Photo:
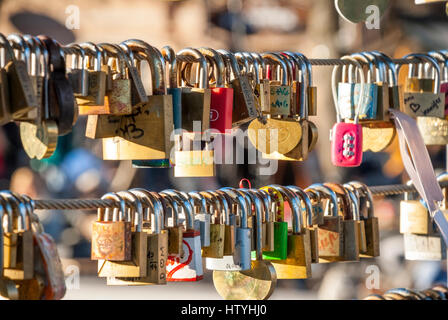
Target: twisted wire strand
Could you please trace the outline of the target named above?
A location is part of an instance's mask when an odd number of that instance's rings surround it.
[[[34,200],[35,208],[42,210],[95,210],[99,208],[112,208],[117,207],[112,200],[90,199],[53,199],[49,200]],[[404,185],[383,185],[377,186],[368,187],[374,196],[389,196],[400,195],[409,192],[416,192],[416,187]],[[448,187],[448,181],[442,182],[439,185],[443,188]]]
[[[311,65],[318,66],[326,66],[349,65],[353,64],[354,66],[354,62],[349,60],[345,60],[339,59],[333,58],[335,59],[309,59]],[[191,56],[183,55],[177,55],[176,58],[178,61],[190,63],[198,62],[199,60]],[[393,60],[392,60],[394,64],[399,65],[408,64],[412,63],[413,64],[421,62],[417,59],[395,59]],[[368,64],[362,61],[357,61],[362,64]]]

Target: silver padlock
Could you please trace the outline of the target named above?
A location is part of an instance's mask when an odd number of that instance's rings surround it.
[[[200,231],[201,245],[202,247],[206,247],[210,246],[210,219],[211,215],[207,211],[207,202],[205,198],[199,192],[193,191],[188,193],[188,195],[192,200],[192,204],[195,209],[195,214],[194,219],[195,229]]]

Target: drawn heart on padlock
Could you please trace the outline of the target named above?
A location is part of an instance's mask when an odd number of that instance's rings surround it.
[[[286,154],[295,148],[299,143],[302,137],[302,128],[299,122],[273,119],[266,119],[266,124],[257,119],[255,119],[250,124],[247,131],[249,139],[256,149],[263,153],[270,154],[276,152],[282,154]],[[271,137],[275,136],[274,130],[277,130],[277,147],[275,141],[271,141]]]
[[[410,107],[413,112],[415,113],[420,109],[421,105],[419,104],[414,103],[410,103]]]
[[[340,15],[342,17],[346,20],[353,23],[357,23],[366,21],[366,19],[372,15],[372,11],[368,10],[370,6],[376,6],[379,10],[380,15],[381,17],[389,6],[389,0],[335,0],[335,5],[336,9]]]
[[[387,148],[393,141],[396,134],[396,130],[392,123],[386,122],[373,121],[366,123],[362,123],[363,129],[363,152],[369,151],[376,152],[380,152]]]

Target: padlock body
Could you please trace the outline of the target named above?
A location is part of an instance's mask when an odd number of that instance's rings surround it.
[[[287,257],[288,232],[288,222],[274,222],[274,251],[263,251],[263,259],[272,260],[285,260]]]
[[[173,282],[198,281],[203,279],[203,270],[201,254],[200,236],[198,231],[189,230],[183,233],[183,253],[180,257],[169,255],[167,263],[167,282]]]
[[[232,128],[233,97],[233,88],[212,88],[211,91],[210,119],[210,129],[217,130],[218,132],[223,134],[229,132],[226,130],[231,130]]]
[[[102,221],[94,221],[92,228],[92,249],[91,260],[98,260],[127,261],[131,260],[131,226],[129,222],[121,221],[116,222]]]
[[[276,271],[278,279],[306,279],[311,277],[311,267],[310,234],[308,229],[304,229],[302,235],[294,235],[292,234],[288,235],[288,254],[286,260],[274,261],[272,263]]]
[[[359,166],[362,162],[363,151],[362,144],[362,126],[359,124],[338,122],[332,127],[331,156],[332,162],[335,166],[348,167],[354,167]]]

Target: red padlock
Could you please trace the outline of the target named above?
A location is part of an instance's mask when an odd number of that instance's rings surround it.
[[[214,72],[213,77],[215,81],[215,86],[211,90],[210,115],[210,129],[216,130],[216,133],[231,133],[232,125],[233,98],[234,92],[233,88],[226,87],[224,79],[226,67],[225,68],[225,63],[221,55],[216,51],[210,48],[203,47],[198,49],[202,54],[210,59],[213,63],[213,68]]]

